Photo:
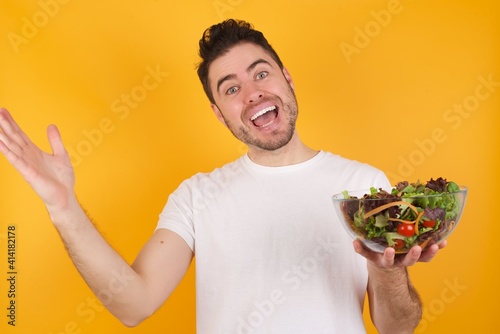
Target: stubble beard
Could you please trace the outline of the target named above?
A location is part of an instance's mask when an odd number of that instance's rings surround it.
[[[262,150],[273,151],[281,148],[288,144],[292,138],[294,134],[296,126],[296,122],[298,115],[298,107],[295,95],[292,89],[290,88],[288,99],[291,102],[284,104],[280,98],[276,97],[278,101],[282,102],[283,109],[278,112],[283,113],[288,124],[284,130],[275,130],[271,132],[271,139],[264,140],[254,136],[250,133],[249,129],[242,126],[236,128],[226,121],[226,123],[229,129],[234,136],[243,143],[250,147],[254,147]]]

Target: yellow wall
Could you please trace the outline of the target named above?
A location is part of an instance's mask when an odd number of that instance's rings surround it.
[[[436,178],[441,176],[468,186],[470,191],[463,219],[445,250],[433,262],[410,269],[425,304],[424,320],[416,333],[477,332],[479,327],[499,331],[496,241],[499,175],[500,67],[500,3],[493,0],[372,0],[368,1],[338,0],[253,0],[139,1],[2,0],[0,7],[0,105],[9,109],[37,144],[48,149],[44,128],[50,123],[58,124],[75,163],[78,195],[109,242],[130,262],[152,232],[168,195],[184,179],[198,171],[208,171],[239,156],[244,150],[213,116],[195,73],[198,40],[204,28],[227,17],[247,19],[264,31],[293,75],[301,112],[298,127],[303,140],[313,146],[372,164],[387,172],[392,181]],[[194,272],[192,268],[174,295],[158,313],[137,328],[127,330],[100,305],[74,269],[42,205],[32,191],[2,158],[0,162],[0,305],[1,333],[194,333]],[[6,236],[10,225],[16,225],[17,250],[16,255],[16,328],[7,325],[8,290]]]

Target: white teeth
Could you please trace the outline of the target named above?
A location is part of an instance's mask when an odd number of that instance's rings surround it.
[[[253,121],[264,114],[268,112],[276,109],[276,106],[270,106],[258,112],[251,117],[251,121]]]

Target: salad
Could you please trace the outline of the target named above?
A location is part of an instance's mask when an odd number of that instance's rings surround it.
[[[389,191],[372,187],[369,194],[365,194],[358,200],[351,201],[346,199],[359,199],[346,191],[342,192],[345,201],[341,204],[341,211],[353,230],[363,239],[368,240],[383,247],[394,247],[398,253],[406,252],[415,245],[419,245],[423,248],[444,239],[453,229],[460,216],[462,208],[462,202],[458,196],[461,189],[457,184],[440,177],[436,180],[432,179],[424,184],[419,181],[412,183],[406,181],[400,182]]]

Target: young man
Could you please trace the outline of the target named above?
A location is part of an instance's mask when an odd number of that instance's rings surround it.
[[[198,174],[183,182],[170,197],[162,213],[156,230],[130,267],[101,237],[79,204],[74,193],[74,173],[57,128],[49,125],[47,135],[54,154],[44,153],[29,140],[5,109],[0,110],[0,150],[41,197],[77,268],[95,294],[107,286],[117,271],[127,278],[127,286],[107,301],[106,307],[127,326],[135,326],[155,312],[166,300],[184,275],[192,259],[196,254],[197,314],[197,331],[204,333],[365,333],[362,315],[363,299],[368,292],[371,317],[380,333],[412,333],[422,316],[420,300],[410,282],[406,268],[418,261],[430,261],[443,245],[434,245],[424,253],[417,245],[405,256],[397,257],[391,247],[382,254],[369,252],[356,240],[353,244],[336,219],[330,197],[341,190],[388,186],[388,182],[383,173],[367,165],[307,147],[300,139],[295,128],[298,111],[292,78],[262,34],[245,22],[229,20],[208,28],[200,41],[201,62],[198,73],[215,115],[236,137],[248,146],[248,154],[208,174]]]

